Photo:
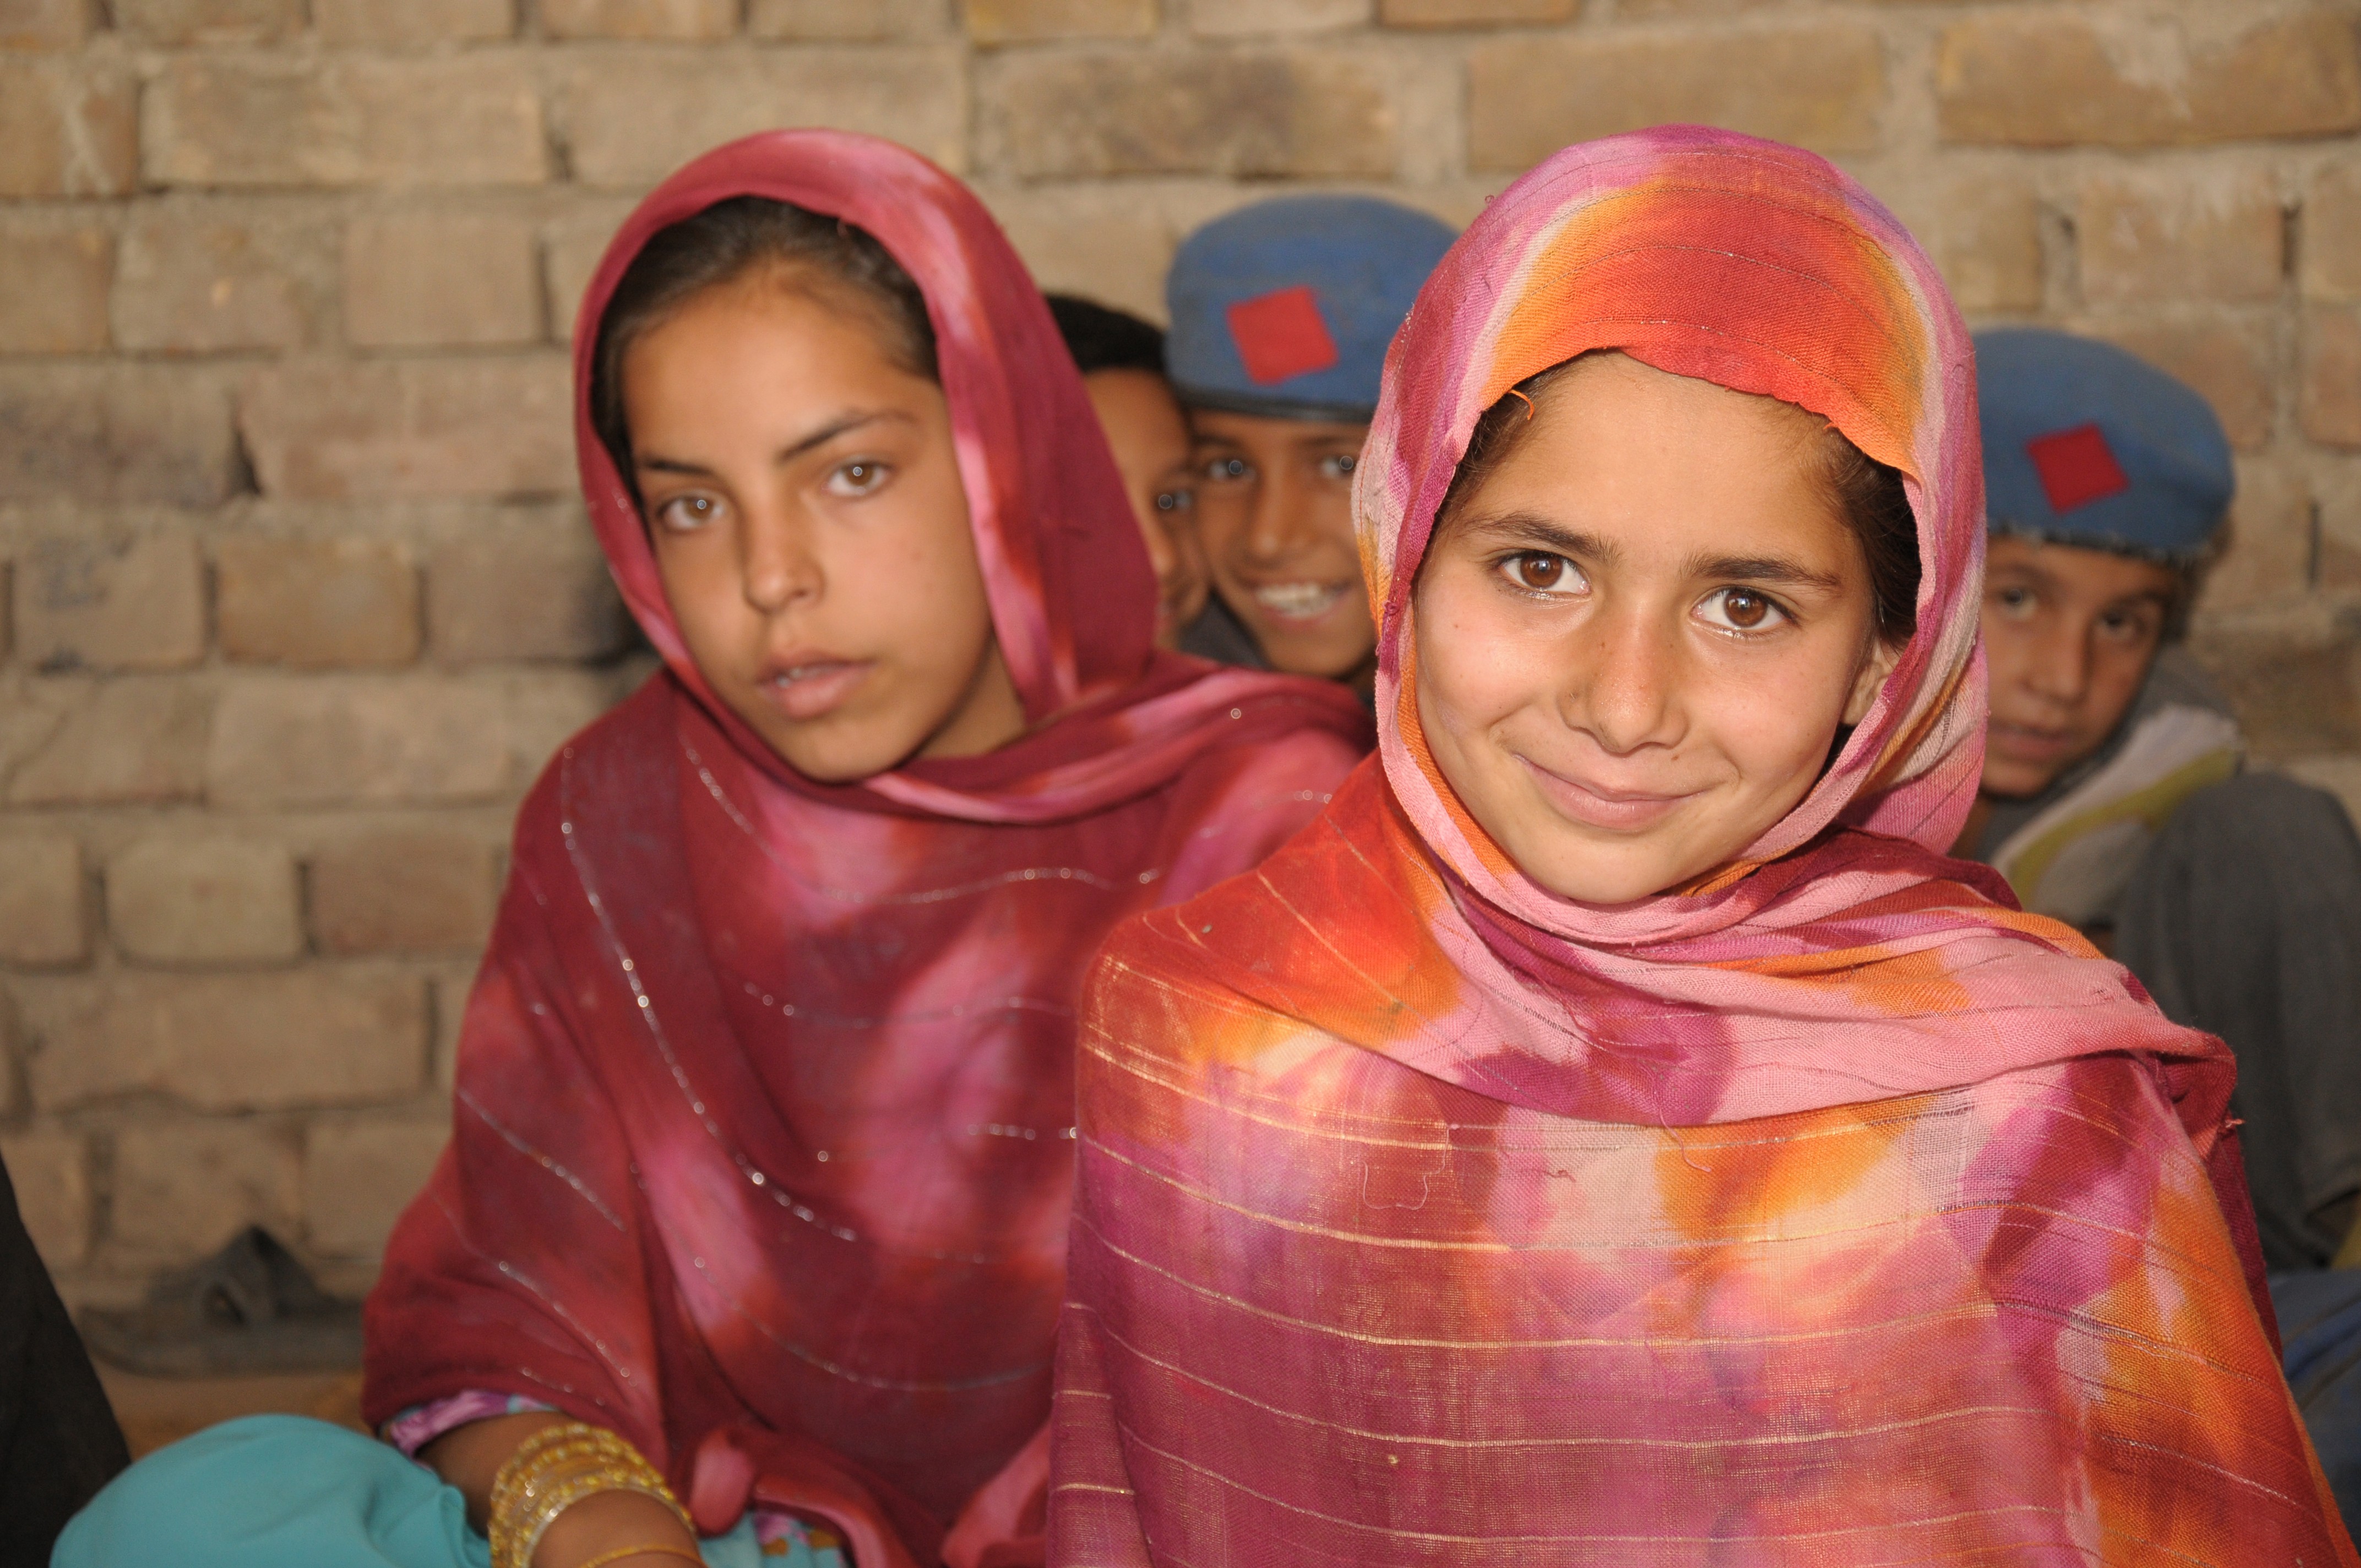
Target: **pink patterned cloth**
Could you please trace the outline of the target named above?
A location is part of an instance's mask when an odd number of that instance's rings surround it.
[[[858,136],[802,130],[754,137],[708,154],[666,181],[627,220],[589,286],[576,335],[578,456],[589,510],[619,587],[666,669],[562,750],[521,809],[501,916],[460,1029],[453,1146],[395,1234],[368,1312],[367,1410],[373,1420],[477,1389],[525,1398],[620,1431],[667,1473],[707,1534],[721,1534],[750,1504],[829,1521],[864,1568],[1038,1561],[1049,1381],[1071,1186],[1074,1004],[1086,960],[1115,920],[1246,870],[1314,813],[1366,746],[1367,719],[1341,689],[1155,652],[1153,576],[1095,417],[1039,293],[981,203],[959,182],[906,149]],[[797,775],[712,695],[685,649],[631,493],[590,426],[586,395],[598,324],[626,267],[657,231],[741,194],[787,201],[867,229],[925,294],[995,632],[1032,728],[991,755],[917,762],[857,784],[822,785]]]
[[[1927,258],[1874,199],[1817,157],[1730,133],[1675,126],[1568,148],[1497,197],[1439,267],[1393,346],[1356,501],[1380,632],[1379,749],[1318,821],[1251,875],[1123,927],[1095,969],[1082,1036],[1080,1163],[1053,1449],[1050,1562],[1069,1565],[1893,1563],[2356,1563],[2279,1372],[2227,1108],[2234,1066],[2218,1041],[2173,1025],[2070,929],[2019,912],[1989,871],[1944,858],[1977,789],[1985,699],[1977,630],[1983,534],[1972,351]],[[1592,348],[1811,410],[1906,477],[1922,556],[1917,630],[1868,714],[1804,802],[1716,875],[1630,906],[1584,906],[1531,883],[1456,802],[1419,732],[1410,592],[1437,511],[1477,418],[1520,380]]]

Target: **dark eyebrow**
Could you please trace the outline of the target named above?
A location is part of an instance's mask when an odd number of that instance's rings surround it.
[[[1792,560],[1772,556],[1717,556],[1695,558],[1687,565],[1692,577],[1737,580],[1817,589],[1829,594],[1840,593],[1845,586],[1841,577],[1810,569]]]
[[[1491,516],[1469,518],[1461,526],[1467,533],[1491,535],[1501,543],[1525,545],[1601,565],[1612,565],[1620,555],[1620,548],[1611,543],[1528,512],[1513,511]]]
[[[787,463],[853,430],[873,422],[889,420],[910,421],[910,414],[895,410],[847,412],[778,451],[773,459],[776,463]],[[701,466],[652,454],[633,457],[636,468],[655,472],[709,477],[712,471]]]

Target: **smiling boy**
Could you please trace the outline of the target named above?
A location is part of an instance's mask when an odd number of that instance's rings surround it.
[[[1981,799],[1954,852],[1989,861],[2006,876],[2027,908],[2081,926],[2139,977],[2169,1016],[2221,1036],[2239,1056],[2236,1107],[2265,1258],[2274,1270],[2321,1268],[2339,1253],[2361,1190],[2361,844],[2336,800],[2278,774],[2240,773],[2243,740],[2224,701],[2176,643],[2201,565],[2213,551],[2235,487],[2230,451],[2218,421],[2199,394],[2120,349],[2054,332],[2026,329],[1984,333],[1977,342],[1990,534],[1982,625],[1991,685],[1991,715]]]
[[[1188,652],[1236,660],[1250,647],[1269,668],[1347,681],[1367,693],[1374,672],[1375,641],[1351,520],[1352,477],[1377,400],[1386,348],[1454,231],[1429,215],[1376,198],[1319,195],[1276,198],[1238,210],[1200,228],[1180,248],[1166,283],[1171,325],[1165,350],[1174,389],[1189,411],[1198,477],[1195,522],[1217,599],[1181,642]]]

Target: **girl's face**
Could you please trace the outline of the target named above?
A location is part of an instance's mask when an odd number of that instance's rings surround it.
[[[1464,499],[1424,560],[1415,591],[1416,702],[1436,763],[1467,810],[1529,877],[1557,895],[1610,905],[1678,887],[1725,863],[1799,803],[1820,773],[1839,725],[1860,721],[1897,654],[1873,638],[1874,608],[1862,550],[1815,479],[1820,421],[1781,403],[1657,371],[1620,355],[1581,360],[1550,385],[1521,444]]]
[[[640,491],[664,590],[691,655],[719,697],[799,773],[824,783],[863,779],[914,758],[980,754],[1013,740],[1026,726],[1020,704],[996,644],[941,389],[890,359],[870,318],[834,297],[816,297],[774,273],[699,293],[634,343],[622,359],[621,389]]]

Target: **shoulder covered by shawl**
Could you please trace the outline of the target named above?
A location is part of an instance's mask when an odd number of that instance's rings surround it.
[[[1764,917],[1748,943],[1666,941],[1632,948],[1582,948],[1510,932],[1436,864],[1372,762],[1364,764],[1324,812],[1257,870],[1119,927],[1104,950],[1089,995],[1094,1031],[1153,1029],[1174,1057],[1246,1069],[1258,1051],[1313,1030],[1528,1108],[1598,1121],[1697,1125],[1948,1090],[2026,1068],[2114,1050],[2213,1063],[2221,1048],[2157,1015],[2128,972],[2100,959],[2070,927],[2015,909],[1989,869],[1940,857],[1909,841],[1843,828],[1756,872]],[[1853,1026],[1783,1032],[1735,1025],[1769,1017]],[[1465,961],[1486,938],[1513,960],[1495,970]],[[2218,1112],[2206,1093],[2190,1131],[2207,1147]],[[1809,915],[1784,923],[1780,907],[1804,901]],[[1961,1049],[1963,1029],[1981,1035],[1980,1048]]]

